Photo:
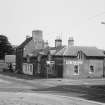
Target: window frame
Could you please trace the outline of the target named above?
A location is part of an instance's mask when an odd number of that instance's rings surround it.
[[[91,64],[90,66],[89,64],[89,72],[90,74],[95,73],[95,66]],[[93,67],[93,72],[91,68],[91,67]]]
[[[79,66],[78,64],[75,64],[73,67],[74,74],[72,75],[79,75]],[[75,72],[75,66],[77,66],[78,68],[78,73]]]

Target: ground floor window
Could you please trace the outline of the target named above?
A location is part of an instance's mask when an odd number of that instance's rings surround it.
[[[74,65],[74,74],[77,75],[79,74],[79,65]]]
[[[89,72],[90,73],[96,72],[95,71],[95,70],[93,65],[90,65]]]
[[[24,74],[33,75],[33,64],[24,63],[23,66],[23,72]]]

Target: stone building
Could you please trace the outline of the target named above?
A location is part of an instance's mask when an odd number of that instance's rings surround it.
[[[58,38],[55,41],[55,47],[49,47],[48,42],[45,42],[43,39],[43,32],[40,30],[34,30],[36,31],[32,31],[32,37],[27,37],[25,41],[19,46],[17,47],[16,56],[16,69],[25,74],[30,75],[47,78],[51,77],[58,78],[94,78],[98,77],[99,78],[104,76],[105,74],[104,70],[105,68],[104,60],[105,56],[103,52],[95,47],[77,46],[74,45],[74,41],[73,37],[70,37],[68,40],[68,44],[67,46],[63,46],[62,43],[62,39]]]
[[[63,78],[90,78],[99,77],[103,77],[104,73],[104,60],[105,56],[102,51],[96,48],[97,47],[92,47],[78,46],[74,46],[74,42],[73,38],[70,38],[68,41],[68,46],[65,47],[58,52],[57,51],[56,56],[60,56],[62,57],[63,67],[62,72]]]
[[[62,49],[65,46],[62,46],[62,40],[58,38],[58,39],[55,40],[55,47],[49,47],[48,42],[45,42],[43,39],[43,35],[41,30],[34,30],[36,31],[32,31],[32,37],[27,37],[25,41],[19,46],[17,47],[16,54],[16,70],[20,71],[22,73],[30,75],[46,77],[47,75],[51,77],[56,77],[57,75],[56,71],[55,70],[55,61],[52,60],[55,58],[55,53]]]
[[[31,56],[33,55],[31,55],[33,51],[40,49],[44,49],[44,46],[43,33],[41,30],[35,30],[33,31],[32,32],[32,37],[28,37],[30,36],[26,37],[26,38],[24,42],[20,45],[17,47],[16,52],[16,69],[20,71],[21,72],[23,68],[24,58]],[[29,68],[31,68],[31,64],[30,67],[26,67]]]

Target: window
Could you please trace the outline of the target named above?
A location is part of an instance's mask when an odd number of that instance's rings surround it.
[[[74,65],[74,74],[77,75],[79,74],[79,65]]]
[[[24,74],[33,75],[33,64],[23,63],[23,72]]]
[[[92,65],[90,65],[90,73],[93,73],[94,71],[94,66]]]
[[[29,69],[32,74],[33,72],[33,64],[29,64]]]
[[[79,59],[83,59],[84,57],[84,55],[82,51],[78,51],[77,59],[78,58]]]

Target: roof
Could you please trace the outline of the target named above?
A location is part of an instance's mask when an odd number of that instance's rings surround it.
[[[48,55],[50,53],[52,55],[54,55],[63,48],[65,47],[63,46],[61,47],[50,47],[42,49],[38,49],[34,50],[31,54],[33,56],[38,56],[39,54],[42,55]]]
[[[57,51],[58,52],[66,46],[59,46],[57,47],[49,47],[50,53],[52,55],[56,55]]]
[[[18,48],[22,48],[28,43],[32,40],[32,37],[28,37],[30,38],[26,38],[26,39],[23,43],[18,46]]]
[[[32,56],[38,56],[39,54],[42,55],[47,55],[49,52],[48,48],[44,49],[37,49],[32,52]]]
[[[78,51],[82,51],[86,56],[94,56],[98,57],[99,56],[104,57],[105,56],[103,52],[95,47],[88,47],[76,46],[73,46],[69,47],[65,47],[58,52],[57,51],[56,55],[60,55],[61,57],[61,55],[66,56],[77,56]]]

